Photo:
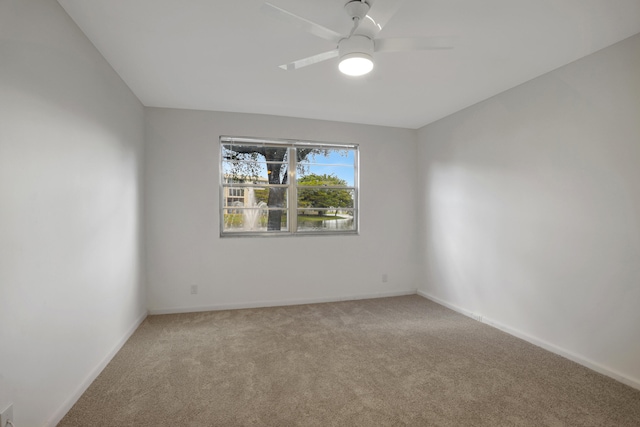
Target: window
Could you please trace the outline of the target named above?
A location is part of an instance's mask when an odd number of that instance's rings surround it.
[[[334,144],[305,141],[275,140],[221,136],[220,140],[221,152],[220,226],[221,236],[259,236],[305,234],[356,234],[358,229],[358,146],[353,144]]]

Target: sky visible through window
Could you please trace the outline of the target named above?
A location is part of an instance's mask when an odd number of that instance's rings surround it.
[[[307,168],[306,174],[329,175],[334,175],[345,181],[347,186],[354,186],[354,159],[355,151],[351,150],[331,150],[328,156],[317,155],[300,163]]]

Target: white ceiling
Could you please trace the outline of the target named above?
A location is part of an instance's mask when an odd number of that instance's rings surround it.
[[[406,0],[399,11],[380,33],[379,37],[459,36],[454,50],[375,54],[375,70],[364,78],[345,77],[338,72],[336,59],[294,71],[283,71],[278,65],[336,48],[330,42],[306,33],[261,11],[262,0],[57,0],[146,106],[256,113],[402,127],[415,129],[640,32],[640,0]],[[270,0],[276,5],[341,33],[348,33],[351,23],[342,8],[346,0]],[[395,0],[370,0],[374,9],[375,3]]]

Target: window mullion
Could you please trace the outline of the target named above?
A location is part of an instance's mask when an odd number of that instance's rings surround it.
[[[289,192],[288,213],[290,233],[297,233],[297,208],[298,204],[297,197],[297,178],[296,174],[297,170],[297,155],[296,148],[289,148],[289,164],[288,166],[289,170],[288,174],[289,188]]]

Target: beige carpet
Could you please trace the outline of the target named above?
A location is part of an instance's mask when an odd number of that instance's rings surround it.
[[[640,426],[640,392],[523,341],[414,295],[402,297],[273,308],[235,310],[148,317],[126,344],[58,426],[407,426]]]

